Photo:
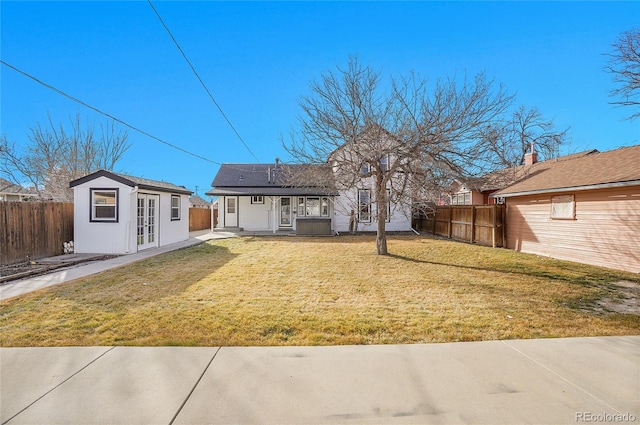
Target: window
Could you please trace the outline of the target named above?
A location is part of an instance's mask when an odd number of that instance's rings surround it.
[[[251,204],[264,204],[264,197],[261,195],[255,195],[251,197]]]
[[[90,189],[90,194],[91,212],[90,221],[95,222],[118,222],[118,189]]]
[[[306,216],[320,216],[320,198],[318,197],[307,197],[306,200]]]
[[[551,219],[575,219],[575,204],[574,195],[560,195],[556,196],[552,196],[551,201]]]
[[[360,170],[360,174],[363,176],[367,175],[370,171],[370,167],[368,163],[363,163],[361,166]]]
[[[467,192],[465,193],[460,193],[453,195],[451,195],[451,205],[471,205],[471,192]]]
[[[305,198],[303,197],[299,197],[298,200],[297,215],[300,216],[304,216],[305,214]]]
[[[390,155],[386,154],[382,156],[380,160],[380,169],[384,172],[388,171],[389,169],[389,156]]]
[[[235,214],[236,210],[236,199],[234,198],[226,198],[227,206],[227,213],[230,214]]]
[[[174,221],[180,220],[181,216],[181,207],[180,209],[181,200],[179,195],[171,195],[171,220]]]
[[[358,209],[359,213],[358,220],[361,222],[371,222],[371,210],[370,189],[360,189],[358,192]]]

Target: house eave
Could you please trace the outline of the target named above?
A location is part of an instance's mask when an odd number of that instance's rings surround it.
[[[205,193],[208,196],[336,196],[339,194],[335,191],[315,188],[279,187],[217,187]]]
[[[553,188],[532,190],[507,193],[501,193],[501,190],[488,196],[492,198],[498,198],[502,197],[504,198],[522,196],[552,193],[556,193],[572,191],[580,191],[615,188],[634,186],[640,185],[640,180],[630,180],[632,181],[617,182],[577,186],[573,186]]]

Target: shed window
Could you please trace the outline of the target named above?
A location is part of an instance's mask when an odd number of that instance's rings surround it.
[[[172,195],[171,198],[171,220],[174,221],[180,220],[181,216],[180,215],[180,209],[181,211],[180,204],[181,204],[179,195]]]
[[[251,204],[264,204],[264,197],[261,195],[255,195],[251,197]]]
[[[91,216],[89,221],[100,222],[118,222],[118,189],[90,189]]]
[[[574,195],[560,195],[556,196],[552,196],[551,201],[551,219],[575,219],[575,204]]]

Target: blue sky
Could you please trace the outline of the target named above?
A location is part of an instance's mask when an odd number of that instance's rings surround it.
[[[609,105],[608,91],[613,87],[611,76],[603,71],[611,45],[622,32],[640,24],[640,2],[213,2],[152,2],[234,127],[261,163],[288,158],[280,142],[299,113],[298,99],[309,92],[309,83],[327,70],[346,63],[351,54],[388,77],[415,71],[431,80],[483,72],[517,95],[516,105],[536,106],[560,128],[571,127],[565,153],[589,149],[607,150],[640,143],[640,122],[624,121],[629,111]],[[2,60],[87,103],[161,139],[216,162],[256,162],[215,107],[146,1],[108,2],[18,2],[0,2]],[[48,111],[56,122],[66,123],[77,114],[97,126],[108,119],[1,65],[1,132],[18,145],[25,145],[30,126],[46,122]],[[219,165],[187,155],[129,129],[129,142],[133,145],[115,170],[142,177],[170,181],[203,194],[209,187]]]

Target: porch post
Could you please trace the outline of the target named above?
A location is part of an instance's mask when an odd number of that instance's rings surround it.
[[[276,234],[277,228],[277,221],[276,202],[276,197],[274,196],[272,197],[273,211],[273,234]]]

